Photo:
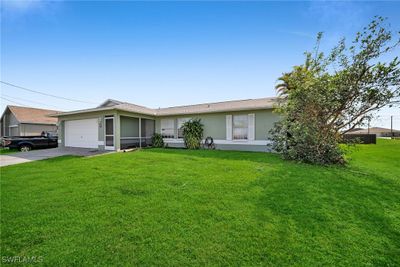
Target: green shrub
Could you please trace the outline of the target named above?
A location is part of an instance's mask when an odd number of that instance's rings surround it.
[[[186,148],[191,149],[199,149],[201,145],[201,141],[203,136],[204,129],[200,119],[193,119],[184,123],[182,127],[183,131],[184,141]]]
[[[164,147],[164,142],[162,137],[161,134],[157,133],[155,133],[152,137],[152,146],[157,148],[161,148]]]
[[[315,125],[316,123],[310,119],[306,122],[293,121],[285,117],[278,123],[276,123],[274,128],[270,132],[272,135],[272,149],[281,154],[283,158],[308,163],[324,165],[331,164],[341,164],[345,163],[344,156],[347,147],[340,146],[335,132],[332,131],[321,134],[319,130]]]

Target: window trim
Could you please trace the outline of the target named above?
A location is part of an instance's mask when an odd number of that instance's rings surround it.
[[[249,141],[249,123],[248,114],[233,114],[232,117],[232,141],[238,141],[240,142]],[[235,127],[234,118],[240,116],[246,117],[247,125],[247,127]],[[242,139],[236,138],[235,139],[234,130],[236,128],[245,129],[247,130],[246,135],[246,139],[240,138]]]
[[[177,137],[175,138],[179,139],[183,139],[183,133],[181,138],[179,135],[179,131],[181,127],[182,127],[184,123],[192,119],[193,118],[187,117],[183,117],[185,118],[177,118],[176,129],[177,127]],[[180,120],[184,121],[180,127],[179,126]]]
[[[173,139],[175,138],[175,121],[174,119],[166,118],[165,118],[160,120],[160,133],[162,137],[162,138]],[[166,127],[164,128],[162,127],[163,121],[168,121],[172,122],[172,127],[170,128],[166,128]],[[172,134],[170,135],[165,135],[164,137],[163,132],[164,129],[172,130]]]

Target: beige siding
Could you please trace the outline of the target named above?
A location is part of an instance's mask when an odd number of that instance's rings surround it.
[[[14,127],[10,127],[9,130],[9,136],[18,136],[20,135],[19,128],[18,126]]]
[[[52,125],[36,124],[20,124],[20,135],[23,136],[28,136],[39,135],[43,132],[41,131],[48,132],[56,132],[57,130],[57,126]]]
[[[19,125],[19,123],[15,117],[10,111],[8,108],[7,108],[2,119],[2,132],[1,130],[2,136],[20,136],[19,127],[9,127],[12,126]]]
[[[9,112],[8,119],[9,126],[15,125],[19,124],[19,123],[15,116],[13,116],[15,115]]]

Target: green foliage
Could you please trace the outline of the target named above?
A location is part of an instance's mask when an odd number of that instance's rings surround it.
[[[156,148],[160,148],[164,147],[164,142],[161,134],[157,133],[155,133],[152,137],[152,146]]]
[[[385,106],[398,104],[398,100],[400,96],[400,62],[396,56],[388,62],[379,62],[383,55],[390,57],[392,51],[399,46],[399,40],[392,42],[392,33],[384,28],[384,18],[377,17],[358,35],[348,48],[344,39],[326,56],[318,50],[322,35],[318,34],[317,43],[313,53],[307,51],[305,63],[299,66],[295,66],[291,72],[283,74],[276,88],[281,96],[285,99],[277,109],[282,115],[282,119],[272,131],[273,149],[282,154],[284,158],[310,163],[321,164],[344,164],[344,150],[338,145],[342,140],[342,135],[352,129],[363,124],[370,119],[374,112]]]
[[[349,165],[344,168],[326,167],[283,161],[276,154],[266,153],[207,150],[148,149],[134,152],[105,154],[97,157],[62,157],[2,167],[0,183],[1,197],[1,257],[43,255],[43,262],[34,266],[214,266],[399,266],[400,194],[400,140],[378,140],[378,145],[357,145],[358,149],[352,153]],[[10,266],[31,266],[23,264]]]
[[[3,154],[7,154],[19,152],[19,150],[17,149],[1,148],[0,149],[0,155]]]
[[[323,165],[330,164],[341,164],[345,163],[343,155],[344,156],[345,149],[340,146],[335,137],[335,133],[330,132],[328,133],[320,133],[316,123],[309,120],[308,124],[300,121],[289,122],[286,120],[278,122],[272,130],[273,148],[274,150],[279,152],[286,159],[295,160],[307,163],[319,164]]]
[[[203,133],[204,131],[202,122],[201,124],[201,119],[193,119],[184,123],[182,127],[183,129],[183,133],[185,146],[189,149],[199,149],[201,145],[201,141],[203,137]]]

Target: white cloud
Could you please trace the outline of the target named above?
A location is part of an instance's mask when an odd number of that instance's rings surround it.
[[[17,19],[25,16],[31,14],[37,14],[48,15],[53,13],[61,5],[58,5],[64,1],[57,1],[35,0],[1,0],[1,10],[2,16],[8,19]]]
[[[317,34],[312,34],[307,32],[299,31],[277,31],[281,33],[293,35],[306,38],[312,39],[316,39]]]
[[[44,1],[36,0],[4,0],[6,1],[2,1],[2,8],[8,11],[23,12],[37,8],[43,5]]]
[[[366,14],[370,8],[367,3],[363,2],[336,1],[332,2],[324,1],[317,1],[313,2],[310,2],[309,11],[316,20],[320,24],[325,27],[336,28],[343,30],[347,30],[357,28],[359,28],[359,26],[364,24]]]

